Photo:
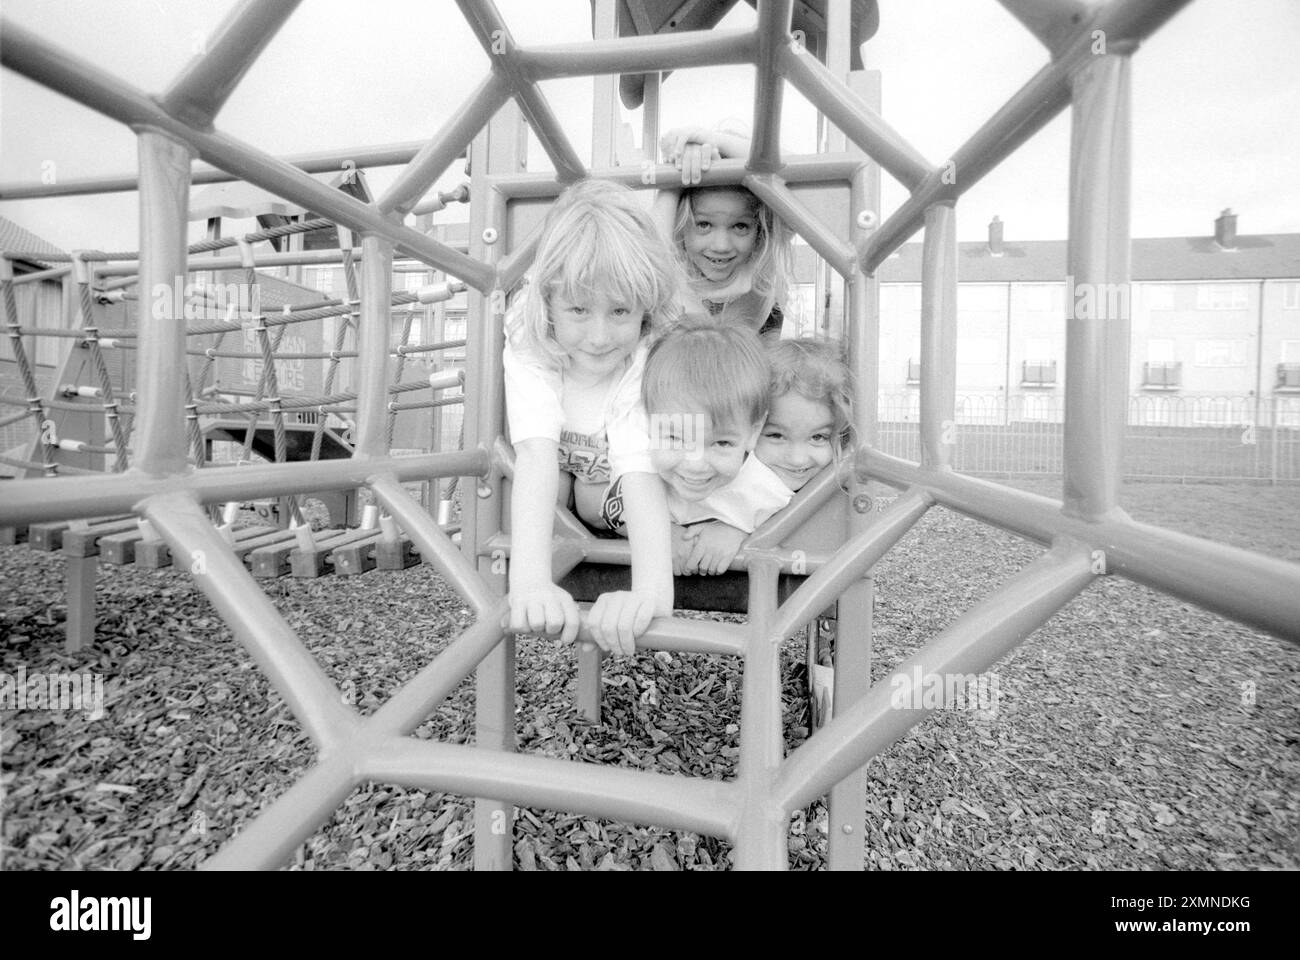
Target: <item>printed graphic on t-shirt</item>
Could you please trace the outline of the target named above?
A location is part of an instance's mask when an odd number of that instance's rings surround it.
[[[578,480],[593,483],[608,483],[611,475],[607,441],[605,433],[588,434],[562,429],[558,449],[558,460],[561,470],[572,474]]]

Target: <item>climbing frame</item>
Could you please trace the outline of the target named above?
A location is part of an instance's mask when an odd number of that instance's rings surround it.
[[[213,867],[270,867],[283,862],[363,782],[382,782],[481,797],[476,814],[476,865],[505,868],[510,864],[509,804],[519,803],[689,830],[731,840],[741,869],[784,869],[789,815],[845,779],[927,714],[893,705],[887,677],[838,713],[820,733],[784,756],[779,677],[780,645],[836,600],[865,617],[871,606],[866,580],[874,564],[935,504],[954,509],[1045,545],[1046,552],[895,668],[899,674],[980,674],[1101,575],[1118,574],[1295,641],[1300,639],[1300,567],[1135,523],[1119,507],[1120,441],[1126,390],[1128,316],[1073,318],[1068,330],[1064,497],[1062,503],[963,476],[951,470],[956,338],[955,204],[960,195],[1065,107],[1073,103],[1069,272],[1081,284],[1128,283],[1129,67],[1136,46],[1183,6],[1185,0],[1117,0],[1100,6],[1067,0],[1002,0],[1052,51],[1050,61],[946,163],[930,164],[790,34],[792,0],[761,1],[755,29],[520,48],[489,0],[458,0],[493,65],[471,96],[373,205],[347,197],[210,126],[228,95],[297,3],[241,2],[173,85],[156,100],[20,26],[4,22],[3,65],[134,128],[140,140],[141,289],[183,274],[190,163],[196,156],[363,234],[356,450],[350,459],[192,472],[186,462],[184,330],[174,319],[139,314],[140,380],[130,471],[121,474],[8,483],[0,526],[111,515],[142,515],[193,576],[319,747],[316,764],[209,862]],[[735,566],[748,574],[747,625],[657,618],[638,646],[744,657],[740,754],[736,779],[717,783],[513,753],[513,638],[503,635],[502,506],[509,463],[502,432],[500,355],[504,298],[526,271],[537,237],[505,237],[514,204],[552,197],[568,182],[589,174],[644,188],[641,169],[583,166],[537,85],[559,76],[647,72],[736,62],[757,66],[753,146],[748,160],[717,163],[705,184],[744,184],[802,234],[848,285],[846,333],[859,388],[857,429],[861,444],[844,495],[834,477],[824,474],[746,544]],[[371,716],[362,718],[345,701],[210,522],[203,507],[240,499],[365,485],[420,552],[465,599],[475,623]],[[396,250],[446,272],[471,288],[465,449],[400,459],[388,456],[385,381],[393,254]],[[924,225],[922,463],[890,459],[874,449],[876,320],[870,278],[877,265]],[[866,200],[867,165],[851,155],[783,159],[779,136],[783,80],[793,85],[912,196],[874,231]],[[470,252],[463,254],[399,222],[472,139],[477,138]],[[479,668],[477,746],[435,743],[408,736],[475,667]],[[434,477],[474,477],[459,548],[404,491],[400,483]],[[555,166],[556,176],[503,171],[497,148],[511,136],[498,109],[513,98]],[[554,569],[559,577],[581,562],[627,563],[627,544],[593,540],[567,516],[559,516]],[[847,240],[808,211],[790,185],[847,184],[856,231]],[[788,545],[834,501],[848,505],[847,542],[833,553],[813,557]],[[903,490],[886,511],[872,509],[872,480]],[[777,577],[807,572],[807,580],[778,605]],[[667,183],[675,171],[658,166],[654,179]]]

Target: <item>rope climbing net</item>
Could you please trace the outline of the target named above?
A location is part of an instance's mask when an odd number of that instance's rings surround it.
[[[509,867],[509,804],[517,803],[689,830],[731,840],[740,868],[785,868],[789,816],[845,779],[927,715],[925,709],[898,708],[885,681],[837,704],[835,718],[813,738],[783,757],[779,666],[781,642],[838,601],[843,645],[860,684],[869,676],[870,570],[933,505],[953,509],[1046,546],[1040,557],[945,628],[895,671],[970,675],[986,670],[1099,576],[1118,574],[1291,640],[1300,640],[1300,567],[1136,523],[1119,506],[1120,448],[1126,401],[1128,316],[1072,316],[1067,331],[1064,497],[1060,503],[961,475],[951,470],[956,366],[956,200],[1066,106],[1073,106],[1068,274],[1101,290],[1128,283],[1129,92],[1131,55],[1187,0],[1116,0],[1100,6],[1064,0],[1002,0],[1050,49],[1052,59],[946,162],[931,164],[790,33],[793,0],[760,0],[755,28],[522,48],[489,0],[457,0],[492,64],[487,76],[375,203],[360,202],[213,128],[211,120],[297,3],[249,1],[237,6],[196,59],[155,99],[18,25],[4,22],[3,65],[137,130],[142,219],[141,290],[183,274],[191,161],[197,157],[362,234],[362,275],[358,317],[355,455],[347,460],[196,471],[188,469],[186,330],[142,309],[137,334],[139,375],[130,470],[109,476],[25,480],[7,484],[0,525],[132,513],[145,517],[177,556],[203,556],[196,580],[320,750],[314,766],[208,863],[216,867],[268,867],[281,863],[363,782],[383,782],[487,798],[476,803],[476,866]],[[744,661],[740,746],[736,779],[719,783],[514,754],[513,638],[503,633],[502,503],[512,464],[502,433],[502,310],[536,250],[537,234],[511,236],[512,205],[550,198],[575,179],[596,175],[642,189],[674,170],[583,165],[537,85],[556,77],[652,72],[724,64],[756,66],[753,138],[748,158],[715,164],[704,184],[743,184],[800,234],[845,281],[845,331],[858,388],[857,452],[844,496],[836,477],[825,473],[747,541],[734,565],[749,577],[746,624],[655,619],[638,648],[740,656]],[[474,623],[377,711],[363,718],[350,706],[210,523],[202,507],[238,499],[365,486],[473,611]],[[393,256],[398,251],[457,278],[471,290],[464,450],[409,457],[389,456],[387,371]],[[924,226],[920,464],[889,457],[875,450],[875,268]],[[474,154],[470,249],[463,253],[400,222],[472,139]],[[779,136],[784,81],[789,81],[863,153],[783,158]],[[477,745],[426,742],[407,736],[477,667]],[[460,547],[404,492],[401,483],[435,477],[475,477],[477,496],[466,496]],[[560,511],[553,569],[561,577],[581,563],[627,564],[627,544],[593,539],[570,514]],[[502,109],[513,99],[555,167],[555,174],[519,174]],[[832,510],[843,511],[845,542],[831,553],[793,549],[808,523]],[[869,201],[878,168],[900,181],[911,196],[877,227]],[[844,224],[827,224],[803,200],[809,186],[840,191]],[[873,509],[873,481],[903,490],[887,510]],[[119,418],[111,421],[119,471],[128,441]],[[779,605],[778,577],[808,575]],[[273,378],[253,406],[276,412]],[[257,331],[265,360],[274,318]],[[611,24],[613,4],[602,0],[596,20]]]

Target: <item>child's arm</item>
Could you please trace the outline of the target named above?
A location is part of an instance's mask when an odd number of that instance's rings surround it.
[[[561,641],[570,642],[576,638],[581,623],[578,608],[570,595],[552,581],[552,537],[554,512],[559,480],[556,441],[544,438],[531,438],[515,444],[516,460],[511,502],[511,558],[509,566],[509,629],[514,632],[560,634]]]
[[[684,568],[706,575],[718,575],[729,569],[731,563],[748,534],[738,528],[720,521],[710,521],[692,526],[687,535],[694,540],[693,548]]]
[[[665,491],[658,477],[652,473],[635,472],[622,475],[622,487],[632,564],[632,590],[601,594],[588,615],[587,625],[594,641],[603,649],[614,653],[630,654],[635,652],[635,638],[644,633],[653,617],[671,615],[673,599],[669,516]]]

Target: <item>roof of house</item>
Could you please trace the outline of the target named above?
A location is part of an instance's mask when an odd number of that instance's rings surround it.
[[[1239,235],[1234,249],[1221,248],[1212,236],[1134,239],[1131,243],[1131,277],[1132,281],[1229,280],[1300,278],[1300,234]],[[1063,282],[1067,273],[1067,245],[1065,241],[1027,241],[1003,243],[1003,255],[994,257],[985,242],[958,243],[958,279],[962,282]],[[878,268],[881,282],[921,282],[921,243],[908,243]]]
[[[5,251],[43,253],[62,255],[66,256],[66,252],[51,243],[0,215],[0,250]],[[42,268],[52,267],[52,263],[37,259],[19,260]]]
[[[243,181],[235,181],[207,186],[191,193],[189,204],[189,221],[202,221],[215,218],[247,219],[265,215],[298,216],[312,212],[301,205],[278,196],[264,189]],[[319,181],[368,203],[372,198],[364,170],[353,168],[336,173],[328,172],[308,175]]]

